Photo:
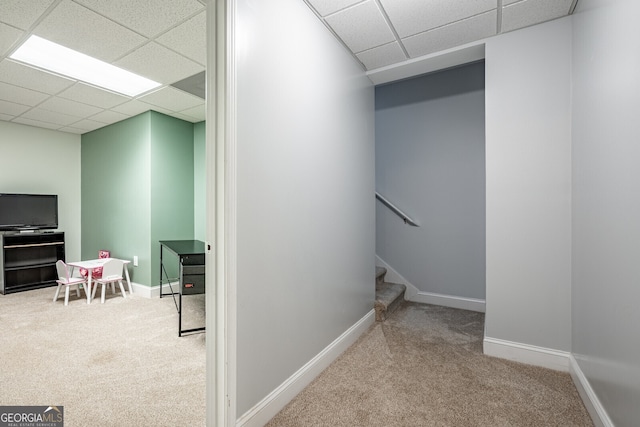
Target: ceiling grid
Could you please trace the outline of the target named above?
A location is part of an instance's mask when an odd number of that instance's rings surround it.
[[[569,15],[575,7],[576,0],[404,0],[305,0],[308,5],[325,24],[343,43],[368,71],[397,64],[426,55],[487,38],[505,32],[533,25]],[[377,20],[386,24],[386,28],[379,28],[373,32],[366,24]],[[395,40],[389,40],[381,36],[391,33]],[[372,12],[379,13],[378,18]]]
[[[0,5],[0,120],[82,134],[152,109],[187,121],[198,122],[205,119],[205,104],[203,94],[206,59],[206,0],[1,0]],[[441,51],[488,38],[495,35],[569,15],[574,11],[577,0],[299,0],[304,2],[367,71],[381,70]],[[159,82],[163,85],[157,90],[134,97],[114,93],[74,80],[29,67],[7,58],[32,35],[37,35]]]
[[[80,134],[105,126],[152,109],[193,123],[205,120],[205,100],[189,92],[174,88],[171,84],[204,72],[206,61],[206,0],[152,0],[158,7],[151,10],[148,2],[120,0],[3,0],[0,4],[0,120]],[[30,35],[37,35],[80,52],[163,83],[159,89],[136,97],[131,97],[111,92],[74,80],[24,65],[8,58]]]

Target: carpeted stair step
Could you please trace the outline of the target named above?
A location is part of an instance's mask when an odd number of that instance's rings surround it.
[[[381,287],[384,282],[384,280],[387,270],[386,268],[376,266],[376,290],[377,290]]]
[[[404,294],[406,289],[406,285],[384,282],[378,287],[376,284],[376,299],[374,305],[376,316],[376,321],[382,321],[386,320],[387,316],[397,309],[401,305],[404,300]]]

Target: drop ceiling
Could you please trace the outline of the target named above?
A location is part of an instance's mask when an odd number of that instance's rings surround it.
[[[152,109],[191,122],[205,120],[205,103],[202,95],[206,62],[206,0],[0,0],[0,120],[80,134],[94,130]],[[575,0],[304,0],[317,16],[367,70],[380,70],[427,55],[503,33],[569,15],[575,7]],[[10,60],[8,56],[33,34],[162,83],[158,90],[133,98],[100,89],[87,84],[38,70]]]
[[[188,86],[202,85],[206,62],[206,0],[0,0],[0,120],[80,134],[97,129],[149,110],[153,110],[191,122],[198,122],[205,119],[205,100]],[[158,90],[133,98],[104,90],[73,80],[35,69],[10,60],[8,56],[32,34],[36,35],[161,83]],[[183,81],[179,89],[171,85]]]
[[[363,65],[369,71],[386,67],[518,29],[569,15],[575,7],[576,0],[347,0],[305,0],[317,15]]]

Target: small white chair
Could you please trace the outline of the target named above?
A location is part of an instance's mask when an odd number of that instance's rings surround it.
[[[56,302],[59,296],[61,288],[64,286],[65,288],[65,296],[64,305],[67,306],[69,297],[70,288],[75,287],[77,296],[80,297],[80,285],[86,283],[86,279],[79,277],[71,277],[69,268],[65,262],[59,259],[56,263],[56,267],[58,276],[58,280],[55,281],[59,284],[58,285],[52,302]],[[86,293],[86,285],[84,288]]]
[[[126,295],[122,281],[123,279],[122,275],[123,271],[123,261],[118,259],[109,259],[103,266],[102,277],[96,278],[93,282],[96,286],[93,287],[92,296],[92,300],[95,296],[96,289],[98,284],[102,285],[101,296],[101,303],[105,303],[105,289],[110,284],[113,286],[116,282],[118,283],[123,297],[126,298]]]

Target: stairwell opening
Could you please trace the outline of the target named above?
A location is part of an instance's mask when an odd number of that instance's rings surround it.
[[[382,203],[376,202],[376,316],[382,321],[397,304],[395,298],[484,312],[485,305],[486,245],[485,120],[485,63],[480,61],[461,66],[379,86],[375,90],[376,169],[376,190],[419,223],[420,227],[410,227]]]

